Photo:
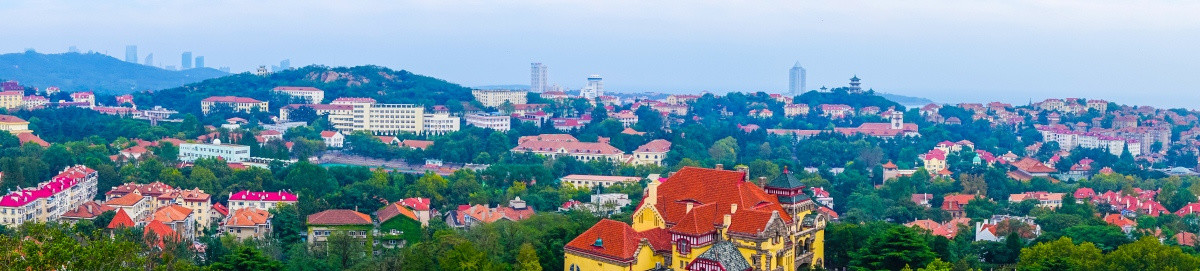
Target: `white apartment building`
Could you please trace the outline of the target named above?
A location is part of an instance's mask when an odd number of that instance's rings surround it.
[[[343,120],[347,117],[330,115],[330,122],[339,130],[344,132],[357,131],[368,131],[376,135],[396,135],[403,132],[414,133],[421,133],[424,128],[424,107],[410,104],[380,104],[369,98],[339,98],[332,101],[332,105],[350,105],[352,109],[348,119],[352,121],[347,125]],[[337,122],[333,121],[334,117],[342,120]]]
[[[587,84],[584,88],[580,90],[580,96],[586,99],[591,100],[601,96],[604,96],[604,92],[602,78],[600,75],[590,75],[587,79]]]
[[[261,101],[251,98],[231,96],[214,96],[202,100],[201,102],[202,114],[208,114],[212,107],[218,104],[226,105],[233,109],[233,111],[243,112],[268,111],[269,102]]]
[[[460,125],[461,119],[458,117],[454,117],[444,112],[440,113],[433,113],[425,114],[424,117],[423,130],[425,133],[438,135],[445,134],[457,131],[460,129]]]
[[[507,100],[510,104],[527,104],[527,91],[507,90],[481,90],[477,89],[472,91],[473,96],[474,94],[475,99],[485,106],[492,107],[497,107],[501,105]]]
[[[311,87],[280,86],[281,87],[276,87],[271,91],[288,94],[289,96],[296,97],[303,99],[310,104],[320,104],[324,99],[325,93],[323,90]]]
[[[1077,147],[1090,148],[1096,148],[1108,150],[1111,154],[1119,156],[1127,149],[1134,156],[1139,156],[1142,152],[1142,147],[1139,141],[1118,137],[1109,136],[1093,133],[1088,133],[1071,131],[1064,128],[1043,126],[1036,129],[1043,135],[1043,142],[1048,142],[1053,141],[1058,143],[1061,149],[1069,151]]]
[[[179,160],[186,162],[191,162],[201,158],[221,158],[228,162],[241,162],[250,159],[250,146],[227,144],[222,144],[220,140],[216,139],[211,144],[201,143],[182,143],[179,152]]]
[[[470,114],[465,117],[467,125],[491,129],[503,132],[507,131],[511,129],[511,116],[500,114]]]
[[[58,221],[62,214],[80,206],[94,198],[97,191],[98,176],[96,171],[81,165],[66,168],[46,182],[39,183],[37,186],[18,190],[7,194],[0,198],[0,224],[11,228],[15,228],[25,222],[43,222]]]

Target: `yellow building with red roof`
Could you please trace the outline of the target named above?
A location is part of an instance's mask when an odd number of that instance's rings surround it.
[[[752,183],[745,170],[729,171],[719,167],[715,169],[685,167],[663,181],[651,181],[641,204],[632,215],[632,225],[604,219],[565,245],[565,267],[569,270],[649,270],[653,269],[694,270],[792,270],[803,267],[824,266],[823,231],[827,217],[815,211],[817,206],[804,191],[805,186],[788,172],[769,182],[764,179]]]

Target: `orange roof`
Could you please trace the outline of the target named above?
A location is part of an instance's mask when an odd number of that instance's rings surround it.
[[[734,213],[731,218],[731,224],[729,227],[728,231],[734,233],[740,233],[752,235],[756,235],[762,232],[766,227],[772,216],[772,213],[767,211],[751,210],[741,210]]]
[[[165,223],[170,223],[187,219],[192,214],[192,210],[177,204],[172,204],[172,205],[161,207],[156,211],[150,219],[154,221],[157,221]]]
[[[719,220],[715,219],[716,213],[715,204],[711,203],[693,207],[690,211],[685,210],[686,212],[682,218],[672,227],[668,228],[672,232],[696,236],[704,234],[710,233],[716,230],[714,222]]]
[[[132,206],[136,204],[141,201],[144,197],[139,193],[130,193],[123,196],[105,202],[106,205],[119,206]]]
[[[373,223],[370,216],[353,210],[337,209],[330,209],[307,216],[307,224],[320,225],[369,225]]]
[[[414,212],[408,207],[401,204],[401,202],[395,202],[384,207],[375,213],[378,218],[380,222],[385,222],[398,215],[403,215],[410,218],[414,220],[419,220]]]
[[[135,224],[127,213],[122,209],[117,209],[116,213],[110,222],[106,227],[110,229],[121,228],[134,227]]]
[[[668,152],[672,144],[669,141],[661,139],[656,139],[638,147],[636,150],[638,152]]]
[[[1119,214],[1110,214],[1106,216],[1103,219],[1106,223],[1120,227],[1131,226],[1136,226],[1136,222],[1125,217]]]
[[[270,215],[268,211],[252,207],[236,209],[231,216],[226,221],[226,226],[237,227],[251,227],[259,225],[266,224]]]

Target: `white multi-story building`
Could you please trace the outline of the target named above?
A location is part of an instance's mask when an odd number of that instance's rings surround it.
[[[602,78],[600,75],[590,75],[587,79],[587,84],[584,88],[580,90],[580,96],[586,99],[591,100],[604,95],[604,92]]]
[[[338,116],[330,115],[331,123],[339,130],[344,132],[357,131],[368,131],[377,135],[396,135],[403,132],[414,133],[421,133],[424,128],[424,107],[410,104],[380,104],[369,98],[339,98],[332,101],[332,105],[348,105],[352,107],[349,118],[350,122],[348,126],[342,121],[334,122],[332,118],[346,119],[346,116]],[[338,123],[343,123],[340,127]]]
[[[325,93],[323,90],[312,87],[279,86],[281,87],[276,87],[271,91],[288,94],[289,96],[301,98],[307,103],[312,104],[320,104],[324,99]]]
[[[229,197],[229,211],[232,212],[239,209],[252,207],[269,211],[277,207],[288,204],[297,204],[298,196],[287,191],[269,191],[271,192],[262,191],[258,192],[243,190],[236,193],[231,193]]]
[[[507,90],[481,90],[477,89],[472,91],[473,96],[483,105],[490,107],[498,107],[507,101],[511,104],[527,104],[527,91]]]
[[[212,107],[219,104],[227,105],[235,111],[242,112],[249,112],[264,111],[268,110],[268,102],[258,100],[251,98],[231,96],[214,96],[202,100],[201,103],[202,113],[208,114]]]
[[[21,189],[3,196],[0,200],[0,224],[14,228],[26,222],[43,222],[58,221],[63,214],[82,205],[95,197],[97,190],[98,176],[96,171],[81,165],[66,168],[48,181],[40,183],[34,187]]]
[[[511,116],[500,114],[472,114],[465,117],[467,125],[491,129],[503,132],[511,129]]]
[[[186,162],[191,162],[201,158],[219,158],[223,159],[227,162],[241,162],[250,159],[250,146],[227,144],[222,144],[219,139],[215,139],[212,144],[200,143],[182,143],[179,152],[179,160]]]
[[[547,66],[541,63],[531,63],[531,87],[530,91],[536,93],[541,93],[547,90],[549,78],[548,77],[548,70]]]
[[[1091,133],[1072,131],[1063,127],[1041,126],[1036,128],[1043,136],[1043,142],[1048,142],[1053,141],[1058,143],[1061,149],[1069,151],[1077,147],[1105,149],[1114,155],[1120,156],[1125,150],[1129,151],[1132,156],[1139,156],[1142,152],[1142,147],[1140,141],[1119,137],[1109,136],[1095,133]]]
[[[430,134],[439,135],[458,131],[460,128],[461,118],[452,116],[445,112],[440,112],[438,113],[430,113],[424,115],[423,132]]]

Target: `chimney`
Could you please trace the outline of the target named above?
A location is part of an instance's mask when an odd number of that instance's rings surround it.
[[[742,165],[738,165],[740,166],[735,166],[735,171],[737,171],[743,173],[743,181],[748,182],[750,181],[749,168],[748,166]]]
[[[728,229],[731,224],[732,218],[731,220],[732,215],[730,214],[725,214],[723,217],[723,225],[725,229]]]
[[[647,185],[644,202],[644,205],[652,206],[657,204],[657,190],[661,182],[657,180],[651,180]]]
[[[757,179],[759,179],[758,185],[760,186],[758,187],[765,187],[766,181],[767,183],[767,179],[765,176],[761,176]]]
[[[731,204],[730,214],[733,214],[737,212],[738,206],[736,203],[735,204]]]
[[[686,205],[686,209],[685,214],[688,213],[693,209],[694,205],[692,202],[688,202]]]
[[[723,170],[724,168],[723,169],[723,164],[716,164],[715,167],[715,169],[719,170]]]

